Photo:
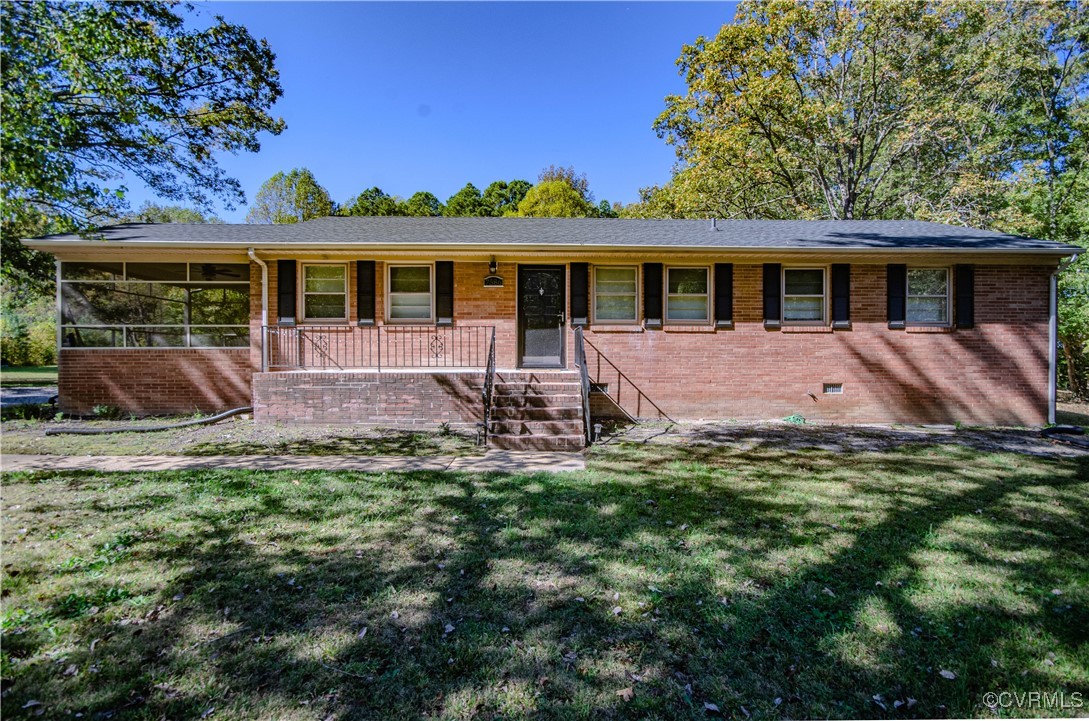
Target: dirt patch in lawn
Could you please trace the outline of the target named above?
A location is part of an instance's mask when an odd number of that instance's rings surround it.
[[[147,433],[122,432],[104,435],[68,435],[46,436],[46,430],[53,428],[117,428],[133,425],[164,425],[179,419],[147,419],[139,421],[67,421],[63,422],[11,421],[3,424],[0,448],[4,454],[95,455],[183,455],[190,456],[231,455],[392,455],[409,456],[482,454],[484,449],[476,447],[474,430],[405,429],[358,426],[336,426],[257,424],[251,420],[235,418],[215,424]]]

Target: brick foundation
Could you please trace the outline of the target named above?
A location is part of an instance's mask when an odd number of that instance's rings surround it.
[[[59,358],[59,407],[62,412],[74,415],[91,415],[96,405],[112,406],[139,416],[186,414],[196,412],[213,412],[251,405],[250,349],[242,348],[225,350],[172,349],[62,349]]]
[[[482,393],[484,373],[366,372],[340,372],[276,372],[255,374],[253,385],[255,419],[259,422],[280,422],[345,424],[434,425],[445,422],[455,425],[471,425],[483,421]]]

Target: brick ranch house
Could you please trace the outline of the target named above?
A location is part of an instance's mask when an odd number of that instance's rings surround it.
[[[1054,417],[1055,273],[1078,248],[1047,241],[917,221],[739,221],[377,217],[318,219],[290,226],[128,224],[105,228],[93,239],[64,234],[24,242],[57,258],[60,409],[79,416],[105,404],[139,415],[208,412],[253,405],[256,422],[485,424],[493,444],[504,448],[580,448],[596,418],[765,419],[796,415],[824,421],[1041,425]]]

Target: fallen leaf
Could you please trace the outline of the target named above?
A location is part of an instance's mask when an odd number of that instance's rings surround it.
[[[616,692],[616,695],[620,696],[624,701],[630,701],[634,695],[634,691],[632,687],[627,687]]]
[[[939,673],[939,675],[948,680],[953,680],[957,678],[956,674],[954,672],[942,669]]]
[[[834,598],[835,596],[834,592],[830,589],[828,587],[824,587],[822,591],[822,593]]]
[[[907,707],[909,708],[913,707],[917,703],[916,699],[909,697],[907,700]]]
[[[357,633],[357,638],[361,639],[365,637],[367,633],[368,628],[365,626]]]
[[[1050,594],[1058,596],[1063,594],[1063,592],[1059,589],[1052,589]]]
[[[872,696],[872,700],[880,707],[884,710],[887,710],[887,705],[885,704],[883,696],[880,694],[876,694]]]
[[[200,718],[203,719],[207,718],[212,715],[215,711],[215,707],[210,707],[201,714]]]
[[[390,618],[395,620],[399,618],[399,614],[396,610],[390,613]]]
[[[451,624],[446,624],[444,628],[444,635],[452,633],[455,629],[455,627]]]
[[[613,615],[617,616],[621,614],[623,609],[619,606],[615,606],[612,610]]]
[[[22,707],[23,709],[30,708],[43,705],[40,701],[34,700],[28,700]]]
[[[508,633],[510,632],[510,628],[506,626],[503,626],[501,630],[502,633]]]
[[[73,676],[77,674],[78,670],[77,666],[75,664],[71,664],[65,668],[64,675],[67,676]]]
[[[716,704],[705,702],[704,705],[704,709],[705,713],[721,713],[719,708]]]

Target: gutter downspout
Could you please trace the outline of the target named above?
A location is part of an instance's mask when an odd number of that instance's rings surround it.
[[[268,324],[268,268],[266,263],[257,256],[254,247],[248,248],[248,257],[260,266],[261,270],[261,355],[262,372],[266,372],[268,367],[267,350],[267,344],[265,335]]]
[[[1050,276],[1049,289],[1049,364],[1048,387],[1048,424],[1053,426],[1056,422],[1057,398],[1057,356],[1058,334],[1057,281],[1058,275],[1076,260],[1076,255],[1063,259]]]

